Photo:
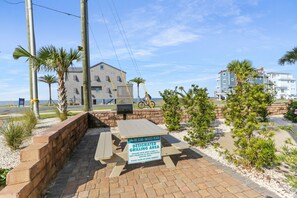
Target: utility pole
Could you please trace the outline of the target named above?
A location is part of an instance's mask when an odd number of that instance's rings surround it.
[[[84,111],[89,111],[91,110],[91,106],[90,79],[90,66],[89,47],[89,41],[88,22],[88,0],[81,0],[81,25],[82,45],[82,64],[83,70],[82,68],[83,74],[83,89],[84,107]]]
[[[32,71],[33,63],[30,59],[29,61],[29,78],[30,94],[30,108],[33,112],[33,103],[32,105],[31,101],[33,98],[33,94],[32,77]],[[26,21],[27,31],[28,45],[28,49],[29,53],[31,51],[30,40],[30,32],[29,17],[28,8],[28,4],[26,1]]]
[[[29,43],[30,43],[29,47],[30,53],[34,56],[36,56],[36,50],[35,41],[34,28],[33,15],[32,0],[26,0],[27,19],[27,23],[29,27]],[[37,77],[37,73],[35,65],[33,60],[30,60],[30,64],[32,77],[32,85],[33,99],[31,99],[31,103],[33,104],[33,110],[36,117],[39,118],[39,107],[38,92]]]

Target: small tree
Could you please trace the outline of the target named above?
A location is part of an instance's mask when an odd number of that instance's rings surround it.
[[[215,120],[215,105],[209,100],[206,88],[199,88],[198,85],[192,85],[192,87],[187,93],[182,86],[179,93],[182,103],[190,117],[189,120],[189,124],[191,128],[188,132],[188,135],[184,139],[192,145],[197,145],[202,147],[206,147],[212,140],[214,135],[213,130],[210,126],[211,122]]]
[[[166,126],[169,131],[177,130],[180,129],[181,113],[181,109],[179,99],[176,91],[174,90],[169,90],[165,89],[163,93],[161,92],[159,92],[160,94],[163,99],[164,103],[162,106],[162,110],[164,115],[165,123]]]
[[[226,102],[226,107],[224,113],[226,120],[226,124],[233,126],[232,135],[236,148],[235,153],[239,155],[233,159],[236,163],[248,166],[254,166],[258,169],[260,169],[264,166],[270,166],[274,164],[276,160],[276,154],[275,156],[276,149],[273,140],[270,138],[275,134],[267,129],[266,124],[261,125],[259,120],[260,114],[266,111],[270,101],[269,92],[265,92],[265,86],[258,84],[250,84],[247,80],[254,77],[256,70],[254,69],[249,61],[246,60],[241,62],[237,61],[232,61],[228,66],[228,70],[234,73],[239,81],[239,82],[235,88],[228,96]]]
[[[50,105],[52,104],[51,89],[51,84],[56,83],[58,82],[56,76],[52,75],[46,75],[39,77],[39,79],[38,80],[42,82],[47,83],[49,87],[49,100],[48,104]]]
[[[81,59],[81,55],[79,51],[71,49],[67,52],[64,48],[57,48],[51,45],[40,48],[36,56],[31,55],[27,50],[20,46],[16,48],[13,54],[14,59],[17,59],[21,57],[25,57],[30,58],[37,63],[37,70],[43,69],[42,70],[51,72],[52,71],[56,72],[58,77],[58,104],[59,116],[61,120],[67,119],[67,99],[65,83],[65,76],[67,75],[69,67],[73,65],[74,61],[78,61]]]
[[[137,91],[138,101],[140,99],[139,90],[139,86],[141,83],[145,83],[145,80],[143,78],[139,77],[136,77],[132,79],[131,78],[130,82],[133,82],[137,84]]]

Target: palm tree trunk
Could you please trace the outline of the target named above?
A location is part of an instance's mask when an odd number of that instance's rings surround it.
[[[139,83],[137,83],[137,89],[138,101],[140,101],[139,88]]]
[[[67,118],[67,100],[65,84],[64,79],[64,75],[59,75],[58,84],[58,108],[61,114]]]
[[[53,104],[52,103],[51,92],[51,84],[49,82],[49,105]]]

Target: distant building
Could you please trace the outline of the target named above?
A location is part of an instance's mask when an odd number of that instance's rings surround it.
[[[91,94],[93,105],[101,102],[106,103],[116,100],[116,93],[117,86],[125,86],[126,78],[126,72],[119,69],[103,62],[102,62],[90,67]],[[82,67],[70,67],[66,78],[65,79],[65,85],[67,92],[67,97],[68,103],[73,104],[83,104],[83,82]]]
[[[236,85],[236,76],[232,73],[231,73],[227,70],[223,70],[218,73],[216,89],[215,94],[220,100],[224,100],[227,98],[227,94],[231,92],[230,91],[234,89]],[[268,77],[263,70],[264,69],[259,69],[258,72],[258,76],[254,79],[249,79],[249,82],[252,84],[263,84],[268,85],[269,81]]]
[[[271,81],[276,92],[276,98],[279,99],[283,98],[286,99],[291,99],[296,98],[296,80],[293,76],[292,74],[286,73],[272,72],[267,73],[268,76],[270,81]]]

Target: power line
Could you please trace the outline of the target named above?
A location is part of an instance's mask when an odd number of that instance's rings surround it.
[[[120,18],[115,4],[113,0],[112,1],[112,3],[116,12],[117,17],[119,21],[119,22],[124,34],[123,34],[129,49],[130,49],[130,50],[132,57],[134,65],[136,68],[136,70],[140,76],[141,78],[141,73],[135,58],[133,51],[129,42],[127,36],[125,29],[121,21],[121,18]]]
[[[88,23],[90,28],[91,34],[95,42],[95,44],[98,50],[102,60],[104,63],[104,59],[100,49],[97,41],[94,34],[92,29],[89,23]]]
[[[112,6],[109,6],[111,10],[111,12],[113,16],[119,31],[122,37],[126,48],[130,57],[131,61],[135,68],[137,73],[141,78],[141,74],[137,64],[131,47],[127,38],[125,30],[121,22],[121,20],[117,11],[116,7],[114,3],[114,1],[112,1]]]
[[[39,7],[49,10],[63,14],[67,14],[66,15],[78,18],[82,18],[80,16],[66,12],[55,9],[45,6],[38,4],[32,3],[33,5]]]
[[[15,2],[11,2],[6,0],[1,0],[4,2],[8,4],[15,5],[24,3],[24,1]]]
[[[113,48],[116,58],[120,68],[120,70],[122,70],[118,55],[116,51],[114,43],[112,39],[110,31],[108,27],[104,16],[101,8],[99,4],[99,9],[103,18],[103,21],[107,30],[109,38]]]
[[[48,7],[49,6],[39,5],[41,4],[31,3],[35,6],[38,7],[52,11],[56,12],[70,16],[78,18],[80,18],[80,16],[67,12],[63,11]],[[24,1],[15,2],[11,2],[6,0],[1,0],[4,2],[8,4],[15,5],[24,3]]]

